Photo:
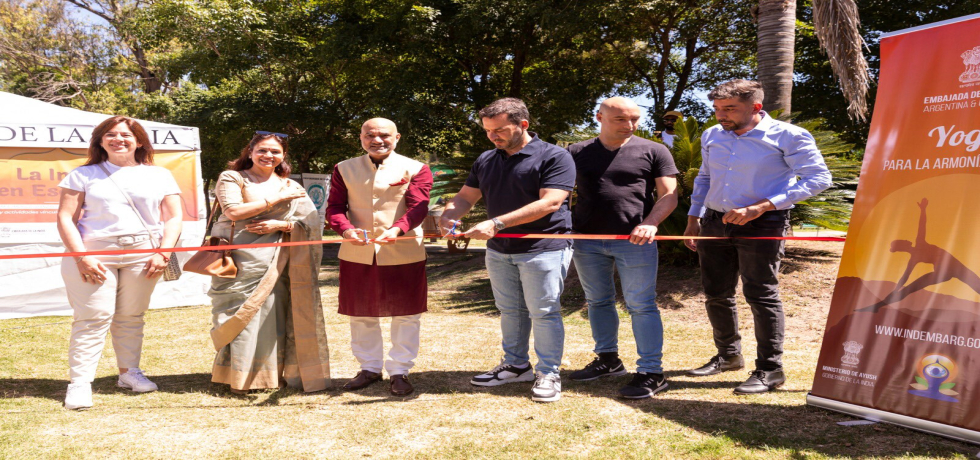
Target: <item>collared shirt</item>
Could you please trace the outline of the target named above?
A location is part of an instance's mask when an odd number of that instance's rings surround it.
[[[702,136],[702,164],[695,180],[691,201],[690,216],[702,217],[706,208],[722,212],[751,205],[763,199],[768,199],[779,210],[792,208],[794,204],[817,194],[831,186],[831,175],[811,134],[803,128],[773,119],[763,111],[761,120],[755,128],[740,136],[717,125],[706,130]]]
[[[572,191],[575,179],[575,166],[571,155],[564,149],[540,140],[535,133],[531,133],[532,139],[521,151],[509,156],[504,150],[494,149],[483,152],[474,163],[465,185],[480,189],[486,204],[488,217],[498,217],[518,209],[540,199],[540,189],[556,189]],[[507,254],[530,253],[564,249],[571,246],[571,239],[536,239],[492,238],[487,244],[488,249]],[[558,210],[535,221],[507,228],[501,233],[527,233],[566,234],[571,232],[571,215],[567,198]]]

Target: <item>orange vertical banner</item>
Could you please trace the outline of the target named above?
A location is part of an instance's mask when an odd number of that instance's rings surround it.
[[[811,393],[806,398],[809,404],[974,442],[980,443],[980,322],[980,156],[980,14],[888,34],[881,39],[881,65],[878,92],[858,190]]]

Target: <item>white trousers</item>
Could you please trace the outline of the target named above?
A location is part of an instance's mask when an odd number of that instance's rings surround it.
[[[107,331],[111,331],[113,347],[116,355],[117,368],[139,368],[143,337],[144,313],[148,308],[151,295],[159,278],[148,279],[142,271],[151,254],[143,254],[96,256],[107,269],[105,282],[101,285],[84,282],[74,258],[68,257],[62,259],[61,272],[66,287],[69,303],[73,310],[73,322],[69,350],[70,378],[72,382],[91,382],[95,379],[98,364],[104,345]],[[85,241],[85,248],[91,251],[102,250],[149,249],[153,245],[148,241],[120,247],[115,241]]]
[[[389,376],[407,374],[414,365],[414,361],[418,354],[420,341],[419,336],[421,314],[398,316],[391,317],[391,347],[389,351],[389,359],[384,361],[383,341],[381,328],[380,317],[350,317],[351,331],[351,346],[353,354],[360,364],[362,369],[380,374],[382,367],[382,362]]]

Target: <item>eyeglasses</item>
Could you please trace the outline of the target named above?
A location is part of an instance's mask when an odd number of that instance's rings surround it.
[[[286,140],[289,136],[286,134],[268,131],[255,131],[256,136],[257,135],[266,136],[275,136],[281,140]]]

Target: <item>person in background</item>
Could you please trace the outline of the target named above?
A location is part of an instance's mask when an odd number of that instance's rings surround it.
[[[664,143],[668,148],[672,148],[676,137],[674,127],[676,122],[683,119],[683,113],[676,111],[668,111],[663,117],[662,122],[665,128],[660,134],[659,136]]]
[[[175,247],[181,230],[182,214],[179,187],[169,170],[152,164],[154,151],[145,129],[133,118],[114,116],[100,123],[93,131],[86,163],[70,172],[60,183],[60,199],[57,214],[57,227],[67,252],[127,250]],[[61,270],[73,316],[68,356],[70,377],[64,404],[66,409],[84,409],[92,406],[92,387],[107,331],[111,331],[119,375],[117,386],[140,393],[159,389],[139,368],[143,340],[144,314],[148,308],[151,295],[173,253],[158,252],[133,254],[65,257],[62,261]]]
[[[228,385],[233,393],[245,393],[250,390],[273,389],[286,386],[312,392],[326,389],[331,384],[327,340],[318,286],[318,278],[322,249],[319,244],[279,247],[255,247],[232,250],[232,256],[239,271],[234,279],[213,277],[211,290],[213,326],[211,336],[216,352],[212,372],[212,382]],[[212,235],[232,239],[235,244],[257,244],[321,240],[322,232],[316,207],[299,184],[289,179],[291,168],[288,159],[288,138],[285,134],[257,131],[238,158],[230,162],[227,170],[220,174],[214,191],[221,212],[214,226]]]
[[[419,352],[421,314],[427,310],[426,252],[423,243],[421,225],[428,212],[429,194],[434,180],[427,165],[394,152],[401,137],[394,122],[383,118],[373,118],[363,123],[360,135],[361,145],[366,154],[339,163],[334,168],[328,200],[327,217],[333,229],[351,241],[343,242],[339,253],[340,263],[339,313],[350,317],[352,351],[362,369],[343,387],[348,390],[358,390],[381,380],[382,364],[390,378],[389,392],[397,396],[405,396],[415,391],[407,376]],[[389,359],[385,362],[380,317],[391,317],[391,344]],[[391,239],[404,236],[413,238]]]

